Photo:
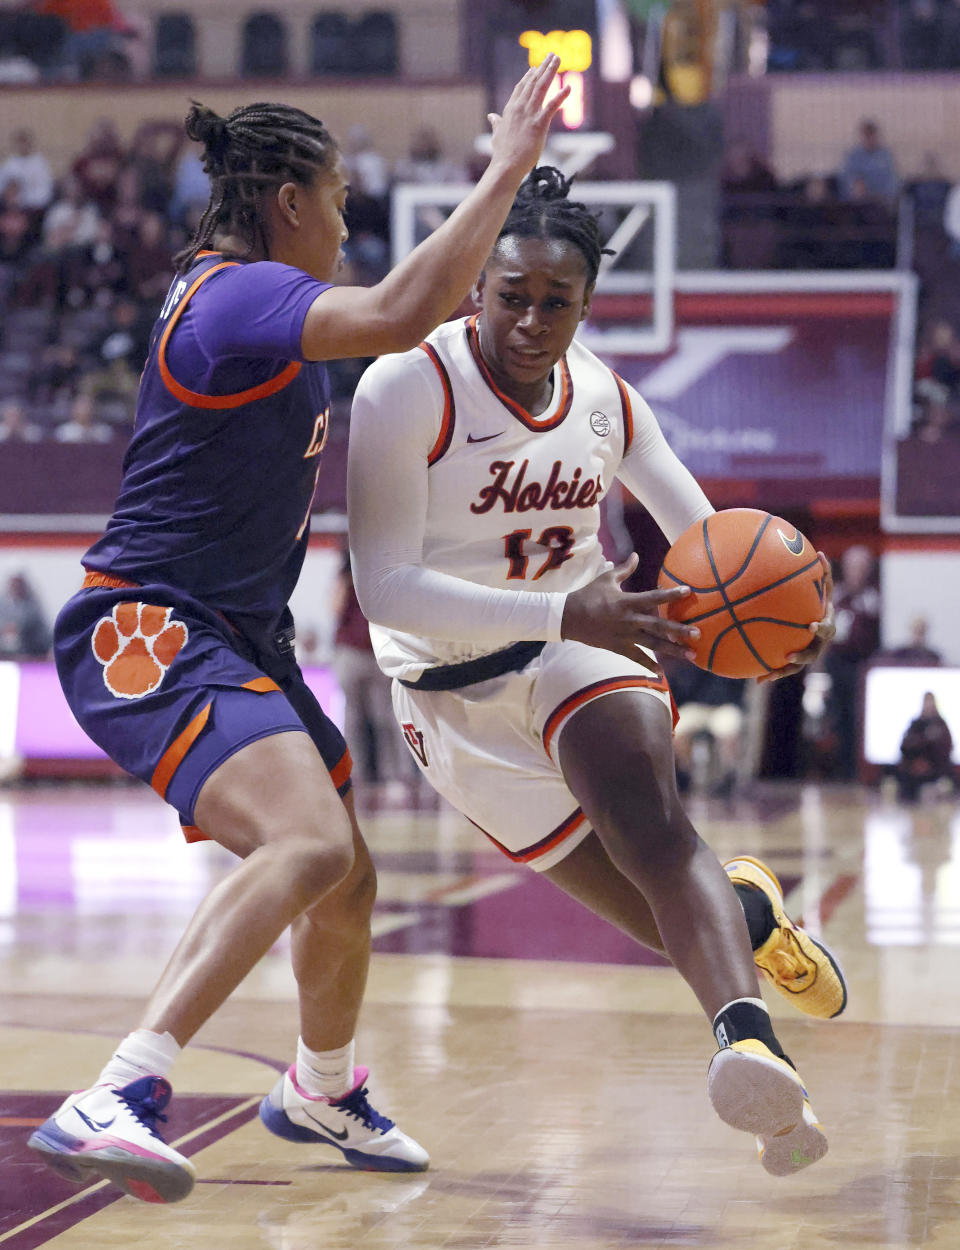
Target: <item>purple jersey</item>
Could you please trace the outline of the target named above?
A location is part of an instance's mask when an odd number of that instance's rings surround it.
[[[135,430],[126,455],[118,502],[104,534],[83,557],[85,567],[141,584],[165,584],[190,595],[254,639],[275,632],[301,570],[309,529],[309,516],[329,421],[329,381],[324,364],[304,362],[300,339],[307,310],[315,298],[329,287],[294,267],[272,262],[239,262],[208,252],[172,284],[154,329],[139,391]]]

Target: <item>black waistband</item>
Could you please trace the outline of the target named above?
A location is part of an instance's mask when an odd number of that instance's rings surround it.
[[[437,691],[447,691],[457,689],[496,677],[508,672],[521,670],[544,649],[545,640],[518,642],[506,648],[473,660],[426,669],[415,682],[399,679],[400,684],[416,690]]]

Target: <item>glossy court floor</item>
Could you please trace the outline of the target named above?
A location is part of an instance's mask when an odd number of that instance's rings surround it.
[[[123,784],[0,790],[0,1250],[95,1248],[277,1250],[520,1247],[800,1250],[837,1247],[960,1247],[960,806],[940,799],[907,809],[872,791],[807,788],[767,788],[724,805],[693,799],[692,816],[721,858],[744,850],[766,858],[785,884],[789,908],[837,949],[848,973],[852,1001],[840,1021],[811,1022],[768,993],[779,1032],[805,1078],[832,1145],[825,1160],[796,1177],[776,1181],[759,1167],[751,1141],[714,1118],[704,1090],[712,1038],[690,995],[676,974],[499,854],[453,812],[428,800],[388,805],[375,794],[361,795],[364,823],[380,869],[376,947],[357,1060],[371,1066],[371,1099],[432,1151],[431,1171],[411,1178],[353,1172],[332,1152],[270,1138],[255,1116],[258,1102],[290,1059],[296,1035],[293,986],[282,944],[265,960],[179,1061],[168,1137],[193,1156],[201,1179],[190,1199],[169,1208],[145,1206],[104,1185],[77,1191],[33,1161],[23,1147],[29,1131],[71,1090],[89,1083],[115,1042],[135,1022],[138,1006],[194,906],[228,861],[215,846],[185,846],[167,809],[146,789]]]

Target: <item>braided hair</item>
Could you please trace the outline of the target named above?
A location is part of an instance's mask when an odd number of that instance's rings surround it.
[[[501,239],[509,237],[567,240],[580,250],[586,263],[588,288],[595,283],[603,254],[610,254],[609,249],[603,248],[598,220],[585,204],[567,199],[574,178],[565,178],[559,169],[551,166],[537,166],[527,177],[521,185],[494,247],[495,252]]]
[[[318,170],[332,166],[339,150],[335,141],[320,121],[296,107],[260,102],[236,108],[225,118],[194,101],[184,124],[188,137],[204,145],[203,166],[211,181],[211,196],[192,240],[174,259],[180,273],[191,266],[198,252],[208,246],[217,232],[227,228],[246,239],[248,255],[259,244],[268,251],[262,202],[264,193],[291,180],[310,187]]]

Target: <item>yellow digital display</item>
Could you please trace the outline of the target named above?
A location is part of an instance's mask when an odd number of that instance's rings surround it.
[[[518,38],[519,44],[527,50],[530,66],[539,65],[548,54],[554,53],[560,57],[559,73],[570,71],[585,72],[592,63],[592,39],[585,30],[577,30],[553,30],[546,33],[534,30],[523,31]]]

